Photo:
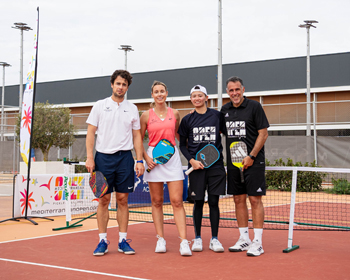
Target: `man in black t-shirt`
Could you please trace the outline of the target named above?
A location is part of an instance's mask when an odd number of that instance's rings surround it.
[[[235,206],[237,221],[240,233],[239,239],[235,245],[229,248],[229,251],[236,252],[247,251],[247,256],[258,256],[265,252],[262,247],[262,237],[264,218],[264,209],[261,196],[266,194],[265,177],[265,164],[264,145],[268,136],[267,128],[269,124],[263,109],[260,103],[256,101],[250,100],[243,96],[245,89],[243,85],[243,81],[237,77],[230,77],[226,83],[226,89],[231,101],[223,106],[221,110],[225,120],[226,128],[227,174],[227,183],[228,193],[234,195]],[[249,239],[248,224],[248,219],[247,194],[251,205],[254,231],[254,237],[253,242]],[[243,157],[242,178],[240,169],[232,164],[233,159],[239,155]],[[247,154],[241,149],[238,151],[229,150],[233,147],[237,144],[247,146]]]

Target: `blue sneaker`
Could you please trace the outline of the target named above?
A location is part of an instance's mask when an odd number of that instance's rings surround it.
[[[97,256],[101,256],[108,252],[108,249],[109,241],[105,242],[106,241],[102,239],[93,253],[93,255]]]
[[[129,244],[131,241],[131,239],[126,239],[128,240],[123,239],[118,245],[118,252],[120,252],[126,254],[135,254],[135,250],[131,248]]]

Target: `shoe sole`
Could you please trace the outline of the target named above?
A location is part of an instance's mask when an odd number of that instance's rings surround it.
[[[183,250],[185,251],[183,253],[180,249],[179,251],[182,256],[192,256],[192,251],[191,250],[187,251]]]
[[[108,253],[108,248],[106,251],[102,253],[103,252],[93,253],[94,256],[102,256],[107,253]]]
[[[203,250],[203,248],[196,248],[191,250],[194,252],[202,252]]]
[[[248,253],[247,251],[247,256],[249,256],[256,257],[261,255],[264,254],[264,251],[263,251],[257,255],[256,255],[252,253]]]
[[[224,252],[224,248],[218,250],[214,250],[214,249],[209,247],[209,249],[213,251],[213,252],[220,253]]]
[[[123,253],[127,255],[131,255],[135,254],[135,251],[130,251],[126,252],[122,251],[124,250],[118,249],[118,252]]]
[[[230,248],[228,250],[231,252],[241,252],[246,251],[250,248],[244,249],[246,248],[242,249],[238,249]]]
[[[159,251],[155,250],[155,253],[166,253],[166,250],[163,250]]]

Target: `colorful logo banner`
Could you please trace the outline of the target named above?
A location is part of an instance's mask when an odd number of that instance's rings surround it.
[[[34,103],[34,98],[35,76],[36,68],[37,46],[38,43],[37,38],[37,30],[34,36],[34,51],[31,60],[28,73],[27,74],[25,90],[23,95],[21,116],[20,139],[20,152],[23,160],[28,166],[29,153],[31,146],[30,140],[32,131],[32,120],[33,116],[32,115]]]

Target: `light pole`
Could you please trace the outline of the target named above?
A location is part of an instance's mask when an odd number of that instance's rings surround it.
[[[218,110],[220,110],[222,106],[222,1],[220,0],[218,2],[218,49],[218,70],[217,79],[218,79],[217,83],[218,89],[217,87],[218,95],[218,103],[217,101]]]
[[[3,66],[3,76],[2,93],[2,98],[1,119],[1,141],[4,141],[4,105],[5,87],[5,67],[7,67],[11,66],[11,65],[5,62],[0,62],[0,66]]]
[[[130,45],[121,45],[121,48],[118,49],[121,50],[125,51],[125,68],[123,69],[127,70],[127,53],[130,51],[134,51]],[[124,97],[126,100],[127,98],[127,91]]]
[[[299,27],[302,28],[306,28],[307,32],[307,70],[306,68],[307,80],[307,121],[306,119],[307,125],[306,136],[311,136],[311,117],[310,92],[310,31],[310,27],[312,27],[316,28],[317,27],[312,24],[314,23],[318,23],[318,21],[314,20],[304,20],[305,24],[300,24]]]
[[[121,48],[118,49],[121,50],[125,51],[125,70],[127,70],[127,52],[132,51],[134,51],[130,45],[121,45]]]
[[[18,22],[13,24],[16,26],[12,26],[12,28],[21,30],[20,49],[20,80],[19,99],[19,114],[21,114],[22,101],[23,93],[23,31],[26,31],[33,30],[25,23]]]

